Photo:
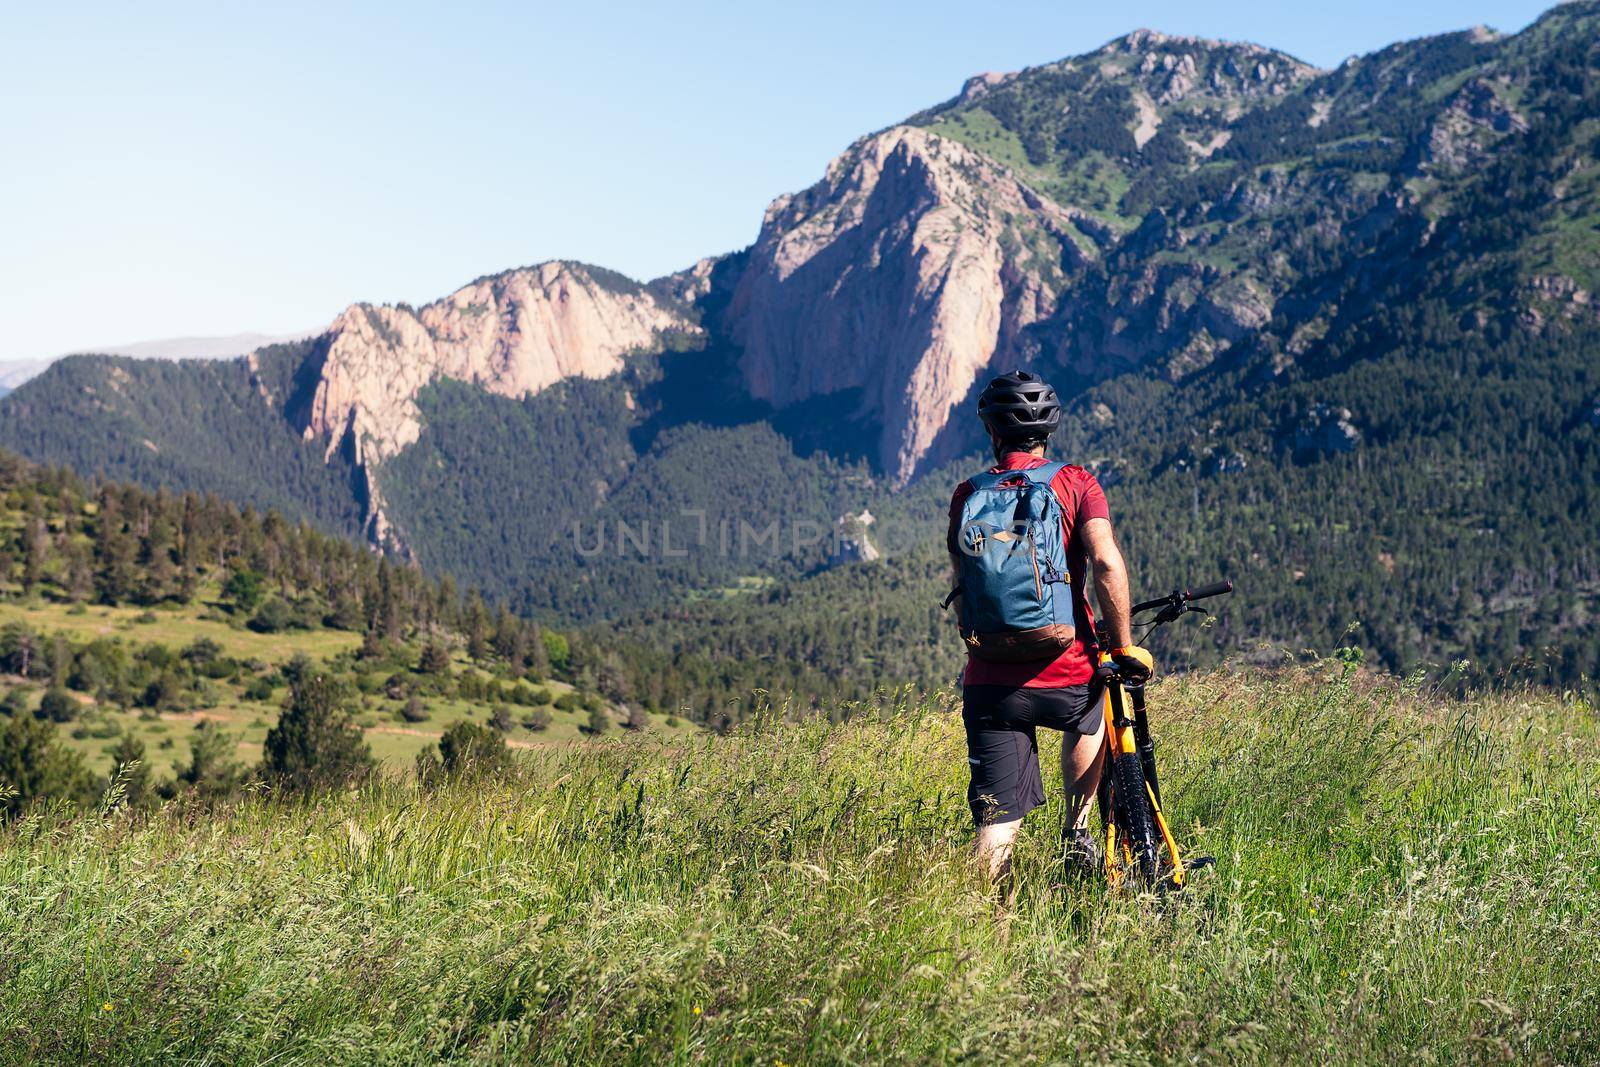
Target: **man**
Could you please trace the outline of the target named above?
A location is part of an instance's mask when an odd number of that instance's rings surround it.
[[[1062,466],[1049,485],[1060,505],[1073,624],[1072,637],[1058,653],[1037,660],[1002,662],[987,658],[971,647],[963,678],[963,713],[971,773],[969,800],[977,827],[976,854],[992,879],[1001,880],[1009,871],[1012,847],[1024,815],[1045,801],[1035,730],[1040,726],[1063,731],[1062,763],[1068,801],[1067,852],[1069,867],[1086,873],[1101,869],[1100,849],[1086,822],[1102,769],[1104,718],[1098,692],[1091,693],[1097,654],[1094,620],[1084,581],[1088,565],[1093,567],[1097,597],[1106,622],[1114,660],[1125,678],[1143,681],[1154,668],[1149,655],[1131,639],[1129,584],[1124,561],[1115,540],[1105,497],[1095,477],[1079,466]],[[1044,466],[1047,441],[1061,423],[1061,405],[1050,386],[1029,372],[1015,371],[992,380],[979,399],[978,413],[989,432],[997,464],[990,472],[1022,471]],[[957,486],[951,503],[948,541],[957,589],[961,581],[958,535],[963,505],[974,489],[970,480]]]

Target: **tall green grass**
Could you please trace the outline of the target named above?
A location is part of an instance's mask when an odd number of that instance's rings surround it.
[[[255,797],[227,810],[27,817],[0,835],[0,1056],[9,1061],[412,1063],[432,1060],[771,1063],[1156,1061],[1309,1062],[1593,1061],[1600,1056],[1600,737],[1592,707],[1532,693],[1449,703],[1398,684],[1362,682],[1332,669],[1283,675],[1213,675],[1156,685],[1151,695],[1168,807],[1183,839],[1220,862],[1189,894],[1164,900],[1065,881],[1059,874],[1060,801],[1031,815],[1018,851],[1015,900],[1003,910],[969,869],[963,736],[948,693],[865,708],[846,725],[768,719],[731,738],[609,741],[531,753],[511,780],[465,782],[422,796],[397,782],[303,807]]]

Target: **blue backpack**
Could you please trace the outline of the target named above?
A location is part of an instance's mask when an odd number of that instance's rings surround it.
[[[1054,658],[1077,638],[1064,540],[1061,505],[1050,483],[1065,464],[1053,463],[1031,469],[979,474],[968,481],[972,489],[962,506],[955,545],[959,579],[944,605],[959,597],[960,633],[973,658],[995,661],[1020,661]]]

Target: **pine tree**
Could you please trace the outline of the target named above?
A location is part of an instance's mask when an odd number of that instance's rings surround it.
[[[467,655],[475,663],[481,664],[487,659],[490,649],[488,639],[488,611],[477,588],[470,592],[465,613],[465,624],[467,639]]]
[[[44,568],[49,551],[49,540],[44,521],[35,515],[27,520],[22,540],[23,554],[23,565],[22,582],[24,594],[29,596],[43,576]]]
[[[215,801],[230,795],[243,784],[244,772],[234,757],[236,742],[211,720],[202,720],[195,728],[190,737],[191,757],[189,765],[178,773],[175,783],[177,787],[192,790],[196,796],[205,801]]]
[[[92,801],[94,790],[93,781],[77,754],[60,743],[53,723],[27,715],[12,715],[0,729],[0,783],[8,788],[0,794],[0,815],[12,814],[35,802],[56,799],[82,804]]]
[[[289,704],[265,739],[261,772],[263,779],[289,792],[314,793],[340,788],[370,773],[376,767],[372,754],[348,708],[341,687],[325,673],[315,670],[294,681]]]
[[[121,493],[108,486],[100,493],[95,524],[94,553],[97,572],[96,582],[102,602],[114,604],[131,599],[138,589],[137,543],[126,529],[122,511]]]
[[[129,806],[138,806],[148,800],[150,795],[149,783],[150,769],[146,759],[146,747],[143,741],[130,732],[124,732],[112,752],[112,781],[120,781],[124,797]]]

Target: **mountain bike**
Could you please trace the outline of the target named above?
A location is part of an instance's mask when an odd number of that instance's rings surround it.
[[[1109,653],[1102,652],[1096,676],[1103,688],[1106,760],[1096,795],[1104,829],[1104,853],[1108,882],[1115,887],[1135,878],[1142,886],[1157,889],[1182,889],[1191,872],[1214,863],[1212,857],[1185,858],[1163,814],[1160,789],[1155,762],[1155,747],[1149,728],[1144,683],[1123,679]],[[1225,580],[1190,590],[1176,590],[1167,596],[1135,605],[1131,612],[1136,624],[1146,626],[1137,639],[1142,644],[1158,628],[1191,612],[1206,612],[1194,602],[1232,593],[1232,583]],[[1102,632],[1099,644],[1103,649],[1111,647]],[[1151,610],[1157,613],[1146,621],[1137,617]]]

